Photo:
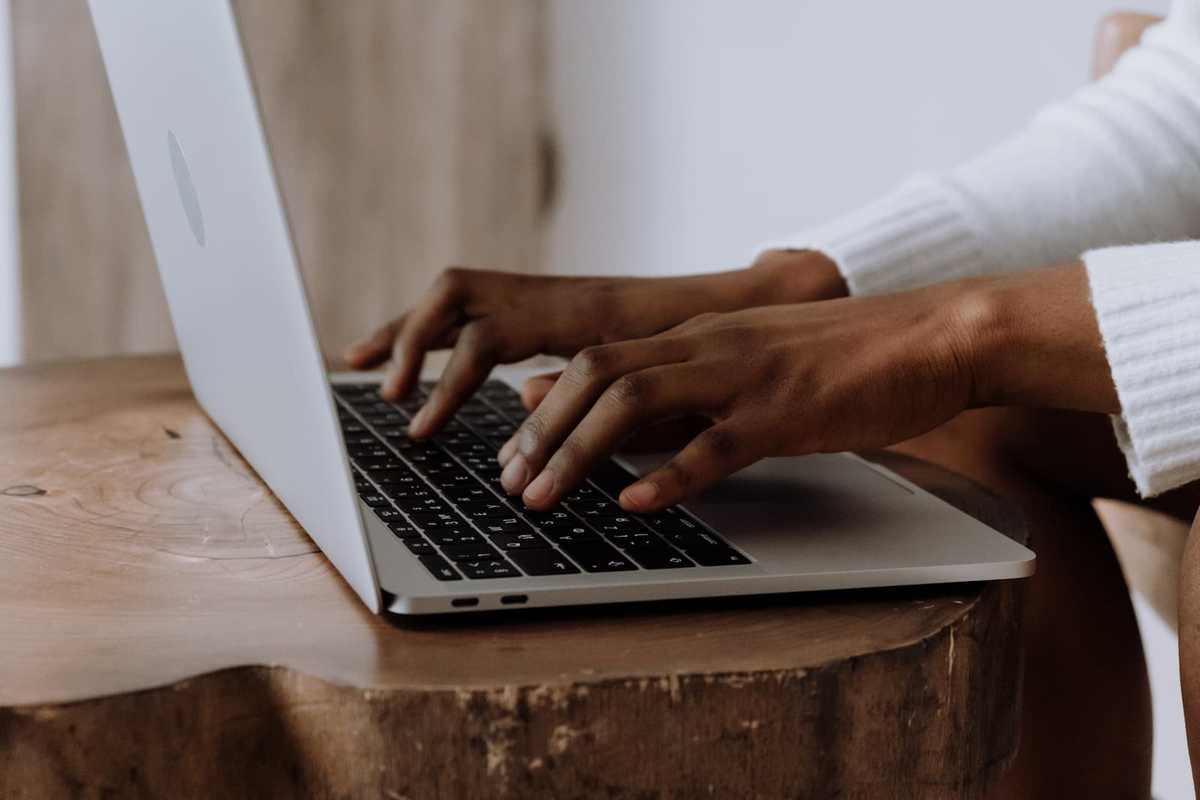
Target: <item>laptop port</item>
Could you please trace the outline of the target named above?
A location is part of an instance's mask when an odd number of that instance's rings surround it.
[[[525,604],[528,600],[528,595],[506,595],[501,597],[501,603],[504,605]]]
[[[452,599],[451,604],[454,607],[473,607],[479,605],[479,599],[474,597],[465,597],[463,598],[456,598]]]

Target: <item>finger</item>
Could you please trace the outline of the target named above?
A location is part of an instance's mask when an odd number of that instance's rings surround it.
[[[655,338],[585,348],[575,357],[534,412],[522,424],[516,434],[516,452],[505,466],[501,478],[502,487],[510,494],[520,494],[553,452],[614,380],[627,373],[683,360],[674,341]]]
[[[355,369],[370,369],[384,362],[391,352],[396,335],[403,323],[406,315],[402,315],[377,330],[368,336],[353,343],[345,352],[343,357],[349,366]]]
[[[415,438],[424,438],[435,433],[484,382],[495,364],[499,343],[494,322],[489,318],[468,323],[459,334],[455,347],[439,380],[409,425],[409,435]]]
[[[530,412],[534,411],[548,393],[562,373],[556,372],[548,374],[530,377],[522,386],[521,397],[524,407]],[[515,453],[517,444],[515,432],[505,443],[498,452],[497,460],[500,466],[504,467]]]
[[[639,428],[646,424],[700,413],[718,406],[726,389],[716,382],[704,380],[695,366],[684,364],[673,364],[630,373],[619,378],[608,387],[578,425],[548,459],[546,465],[523,492],[523,500],[528,507],[542,510],[551,508],[590,473],[596,464],[613,453]]]
[[[632,512],[642,513],[660,510],[697,494],[723,478],[757,461],[764,450],[762,437],[730,421],[717,424],[700,434],[680,452],[665,464],[625,489],[619,497],[620,506]]]
[[[381,388],[381,395],[387,400],[396,400],[408,394],[419,377],[425,354],[450,332],[459,320],[463,298],[467,295],[469,278],[463,270],[446,270],[419,305],[407,317],[395,338],[392,350],[392,362]]]
[[[558,372],[535,376],[526,380],[521,391],[521,399],[526,409],[531,412],[535,410],[552,388],[563,372]]]

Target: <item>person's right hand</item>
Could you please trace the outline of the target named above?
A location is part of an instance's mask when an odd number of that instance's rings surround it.
[[[820,300],[846,295],[845,285],[832,261],[813,251],[773,251],[763,254],[751,268],[714,274],[664,278],[573,278],[461,269],[446,270],[415,307],[352,346],[344,357],[353,369],[371,369],[392,358],[380,392],[391,401],[406,396],[417,382],[426,352],[453,347],[453,352],[438,383],[410,425],[410,435],[419,438],[434,434],[486,379],[494,366],[544,354],[570,357],[589,346],[649,336],[668,329],[701,313],[739,310],[759,306]]]

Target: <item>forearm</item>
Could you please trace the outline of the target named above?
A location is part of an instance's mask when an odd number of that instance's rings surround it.
[[[609,309],[598,309],[599,313],[609,315],[623,332],[636,328],[640,320],[659,328],[680,323],[703,313],[726,313],[765,306],[809,302],[845,297],[849,292],[836,266],[827,256],[814,251],[770,251],[760,255],[752,266],[728,271],[696,275],[634,279],[618,279],[611,281],[613,290]]]

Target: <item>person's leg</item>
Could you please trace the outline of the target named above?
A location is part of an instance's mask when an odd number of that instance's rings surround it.
[[[1179,594],[1179,632],[1181,684],[1194,784],[1200,792],[1200,514],[1194,521],[1185,550],[1181,574]]]
[[[1149,797],[1152,725],[1148,678],[1132,604],[1117,559],[1090,502],[1094,496],[1132,497],[1132,489],[1107,418],[1093,415],[998,409],[968,413],[938,430],[894,448],[958,471],[1018,504],[1025,515],[1038,557],[1037,572],[1029,584],[1024,628],[1026,653],[1021,742],[1018,755],[996,796],[1028,798],[1048,797],[1141,798]]]

